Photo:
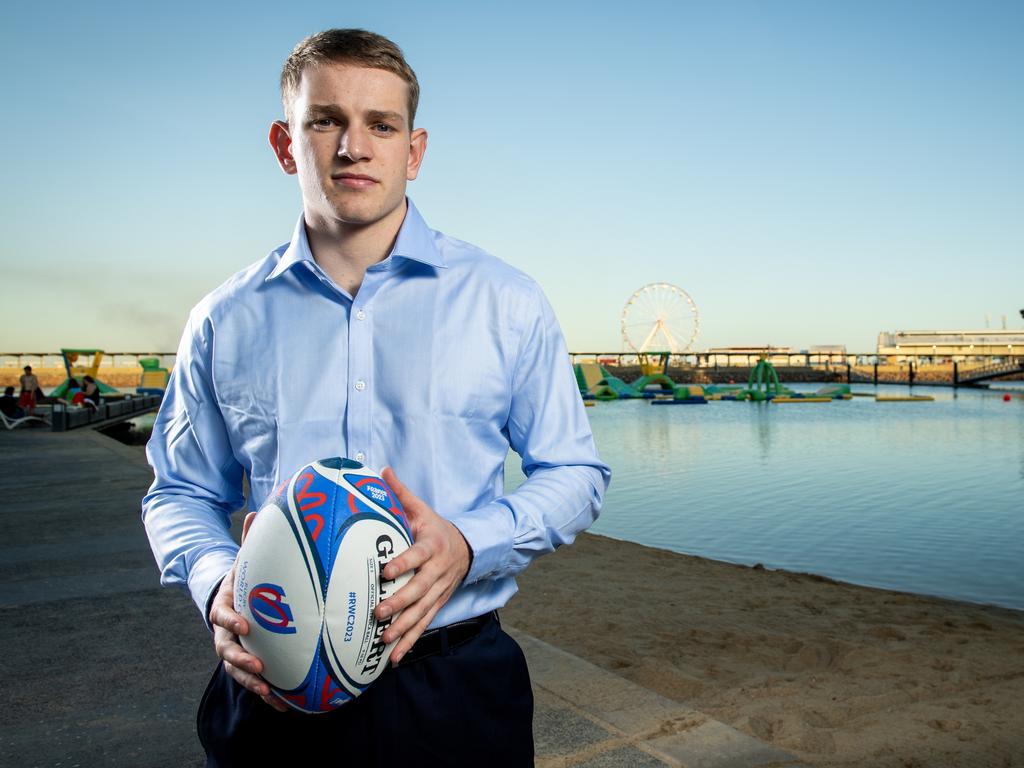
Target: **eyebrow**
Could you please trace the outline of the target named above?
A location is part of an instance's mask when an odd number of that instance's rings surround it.
[[[403,125],[406,123],[404,116],[400,113],[392,111],[369,110],[366,114],[368,121],[375,122],[379,121],[392,122],[397,122]]]
[[[310,104],[306,110],[307,118],[323,116],[344,119],[344,112],[335,104]],[[386,110],[368,110],[364,116],[367,122],[396,122],[405,126],[406,120],[402,113]]]

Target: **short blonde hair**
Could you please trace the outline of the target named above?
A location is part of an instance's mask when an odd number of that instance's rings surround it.
[[[288,122],[292,120],[292,107],[303,72],[308,68],[325,63],[348,63],[392,72],[405,81],[408,87],[408,107],[409,129],[413,127],[419,96],[419,85],[415,73],[406,61],[400,48],[390,40],[378,34],[360,29],[330,29],[310,36],[299,42],[287,59],[282,70],[280,84],[283,108]]]

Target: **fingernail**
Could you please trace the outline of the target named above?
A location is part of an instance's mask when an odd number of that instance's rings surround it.
[[[391,606],[386,604],[381,604],[378,609],[378,615],[380,619],[386,619],[391,615],[392,611]]]

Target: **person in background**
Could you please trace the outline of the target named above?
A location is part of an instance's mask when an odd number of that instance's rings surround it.
[[[14,394],[16,389],[12,386],[7,386],[3,395],[0,399],[0,411],[7,417],[13,419],[20,418],[26,414],[19,406],[19,401]]]
[[[33,415],[37,404],[37,392],[40,388],[38,378],[33,374],[31,365],[25,365],[23,374],[19,379],[21,391],[18,405],[25,410],[28,415]]]
[[[81,386],[77,379],[73,378],[70,378],[67,383],[67,388],[65,396],[66,401],[71,405],[83,405],[84,397]]]
[[[82,390],[84,401],[91,404],[94,408],[100,406],[100,391],[93,377],[87,375],[83,377],[83,385]]]

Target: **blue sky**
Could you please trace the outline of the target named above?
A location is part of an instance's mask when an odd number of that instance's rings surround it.
[[[0,203],[4,237],[0,351],[50,351],[62,346],[99,346],[111,351],[173,350],[190,305],[230,275],[288,239],[301,205],[295,180],[280,173],[266,142],[267,127],[281,114],[276,82],[281,63],[300,37],[330,26],[362,26],[388,35],[403,47],[424,89],[418,122],[431,133],[425,166],[409,191],[431,226],[478,244],[536,277],[552,301],[572,350],[620,350],[619,315],[632,290],[655,280],[678,284],[692,295],[702,314],[697,346],[845,344],[858,352],[872,350],[879,330],[955,328],[1022,325],[1024,278],[1024,3],[871,2],[583,3],[392,3],[380,5],[333,3],[198,3],[8,4],[0,28],[0,56],[9,77],[1,133],[7,153]]]

